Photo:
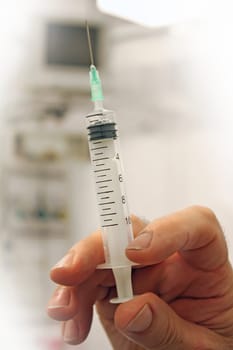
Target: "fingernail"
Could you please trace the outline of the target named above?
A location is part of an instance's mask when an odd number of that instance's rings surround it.
[[[149,247],[152,239],[152,233],[148,232],[146,232],[141,234],[137,237],[128,245],[127,249],[132,250],[139,250],[144,249]]]
[[[152,312],[147,303],[139,312],[135,317],[134,319],[130,321],[126,328],[126,331],[131,332],[142,332],[144,331],[151,325],[153,318]]]
[[[60,308],[68,306],[70,302],[70,298],[71,296],[70,291],[68,288],[64,287],[61,287],[57,289],[52,297],[49,302],[48,307],[50,309]]]
[[[72,263],[74,254],[72,251],[67,254],[60,260],[54,265],[52,269],[64,267],[70,266]]]
[[[77,342],[79,338],[79,335],[78,328],[74,320],[70,320],[65,323],[63,337],[64,342],[69,343]]]

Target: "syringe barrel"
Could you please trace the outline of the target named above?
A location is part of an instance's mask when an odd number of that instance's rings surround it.
[[[113,111],[101,110],[89,114],[86,118],[89,137],[89,144],[90,154],[96,189],[97,201],[101,226],[105,256],[105,265],[102,267],[122,267],[132,265],[125,254],[125,249],[133,237],[132,227],[128,209],[126,194],[125,189],[123,169],[119,146],[117,131],[117,126],[115,120]]]

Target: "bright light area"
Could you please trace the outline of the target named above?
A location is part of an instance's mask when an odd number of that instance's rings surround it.
[[[35,1],[25,0],[21,2],[19,8],[15,1],[10,0],[3,3],[1,7],[0,18],[0,30],[1,52],[1,61],[0,74],[1,76],[0,89],[2,85],[6,89],[6,84],[17,74],[17,70],[22,62],[25,52],[25,47],[27,43],[26,39],[28,35],[31,22],[32,13],[33,13],[35,5]]]
[[[110,0],[98,0],[97,3],[99,9],[105,13],[138,23],[145,26],[154,27],[171,25],[178,22],[201,17],[207,13],[208,5],[210,5],[210,0],[193,0],[189,1],[185,0]]]
[[[10,0],[1,5],[0,22],[0,36],[2,37],[8,35],[20,35],[28,29],[30,17],[34,9],[35,5],[35,1],[26,0],[22,1],[19,8],[16,7],[15,1]]]

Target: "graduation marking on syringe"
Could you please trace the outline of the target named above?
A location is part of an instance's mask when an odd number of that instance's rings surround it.
[[[111,179],[106,179],[108,180],[98,181],[97,180],[96,184],[101,183],[107,182],[111,182],[113,180]]]
[[[105,168],[107,169],[94,170],[95,173],[104,171],[108,171],[112,169],[108,168]]]
[[[102,146],[100,147],[92,148],[91,151],[97,150],[100,149],[105,149],[109,147],[106,146]]]
[[[108,175],[105,174],[103,175],[98,175],[97,178],[106,177]]]
[[[100,203],[97,205],[102,205],[115,204],[115,201],[112,202]]]
[[[105,157],[103,158],[93,159],[94,163],[96,161],[104,160],[108,160],[109,158],[110,157]]]
[[[101,152],[96,153],[94,154],[95,156],[99,155],[103,155],[105,153]]]
[[[109,213],[105,214],[101,214],[100,216],[104,216],[117,215],[117,213]]]
[[[112,224],[108,225],[102,225],[102,227],[107,227],[118,226],[118,224]]]
[[[115,192],[113,190],[109,191],[97,192],[97,194],[102,194],[111,193]]]

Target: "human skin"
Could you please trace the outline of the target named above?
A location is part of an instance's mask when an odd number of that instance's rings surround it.
[[[114,280],[111,270],[96,270],[97,265],[103,262],[104,258],[100,231],[96,232],[74,245],[67,254],[51,271],[51,278],[59,285],[50,300],[48,306],[48,316],[63,322],[62,330],[64,341],[70,344],[79,344],[85,340],[89,332],[92,321],[93,306],[95,305],[101,321],[114,350],[227,350],[233,349],[233,271],[228,259],[227,247],[221,227],[214,213],[208,208],[194,206],[153,221],[147,225],[137,217],[132,217],[135,239],[125,251],[129,259],[139,264],[133,271],[133,282],[135,297],[131,300],[119,305],[108,303],[115,294]]]

